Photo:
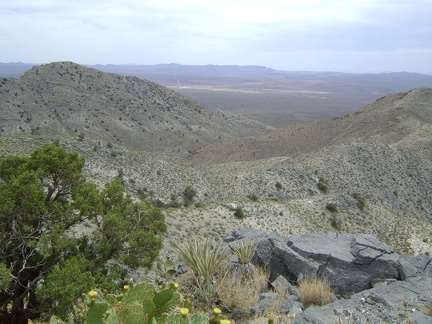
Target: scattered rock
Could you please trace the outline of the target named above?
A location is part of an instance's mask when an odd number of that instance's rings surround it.
[[[399,263],[400,265],[400,269],[401,279],[404,280],[411,277],[415,277],[421,275],[432,276],[432,265],[431,258],[424,254],[420,254],[415,256],[404,255],[400,257]]]
[[[416,310],[413,313],[414,319],[414,323],[417,324],[428,324],[432,323],[432,316],[429,316],[422,313]]]
[[[293,286],[285,277],[281,276],[278,276],[271,284],[273,288],[276,292],[281,294],[284,295],[288,295],[299,296],[299,292],[297,288],[298,287]]]
[[[267,292],[260,295],[259,303],[251,309],[252,314],[263,315],[269,313],[273,313],[286,314],[290,317],[294,317],[298,316],[302,313],[303,305],[298,302],[298,297],[294,296],[283,297],[273,292]]]
[[[417,323],[432,323],[429,316],[423,314],[422,309],[424,306],[432,301],[432,278],[420,277],[416,278],[412,278],[407,281],[396,281],[389,284],[385,287],[376,288],[364,291],[353,295],[348,299],[340,299],[330,304],[320,307],[310,307],[305,310],[301,317],[297,319],[294,323],[298,324],[313,323]],[[421,320],[429,320],[425,322]]]
[[[254,239],[258,241],[257,249],[253,261],[269,268],[272,285],[278,293],[270,293],[262,294],[259,304],[252,309],[256,313],[264,313],[272,307],[282,313],[293,314],[296,307],[303,309],[303,305],[298,302],[298,292],[292,285],[307,276],[321,276],[330,281],[340,295],[336,301],[322,307],[312,306],[297,314],[293,323],[406,323],[432,323],[431,316],[426,315],[426,309],[432,305],[432,259],[424,254],[416,256],[405,255],[401,256],[394,252],[392,248],[370,235],[362,234],[349,234],[319,233],[295,235],[288,238],[283,238],[274,234],[263,235],[263,233],[249,229],[241,229],[232,236],[239,240]],[[282,293],[286,289],[289,293],[288,297]]]

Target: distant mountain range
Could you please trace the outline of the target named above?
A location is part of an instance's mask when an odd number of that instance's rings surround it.
[[[352,73],[300,71],[281,71],[259,66],[229,66],[209,65],[197,66],[173,64],[163,64],[159,65],[98,65],[88,66],[105,72],[140,77],[161,84],[211,107],[242,114],[242,115],[276,127],[281,127],[289,123],[326,117],[340,116],[360,108],[390,93],[404,92],[417,88],[432,87],[432,75],[413,73],[352,74]],[[0,63],[0,77],[19,77],[34,65],[21,63]]]

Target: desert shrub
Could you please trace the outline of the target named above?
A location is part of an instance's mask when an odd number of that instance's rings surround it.
[[[275,186],[277,190],[281,190],[282,188],[282,184],[280,182],[276,182]]]
[[[184,206],[187,207],[193,202],[193,200],[197,193],[193,188],[193,187],[189,185],[188,184],[184,190],[183,195]]]
[[[84,139],[84,133],[80,132],[82,133],[79,133],[77,137],[77,141],[82,142]]]
[[[424,313],[429,316],[432,316],[432,303],[429,303],[426,307],[425,311]]]
[[[182,206],[183,205],[179,202],[174,200],[175,201],[170,201],[168,204],[169,207],[174,208],[181,208]]]
[[[311,278],[302,280],[299,286],[300,302],[307,307],[313,305],[322,306],[330,303],[334,300],[335,296],[329,284],[326,280],[315,277]]]
[[[352,196],[357,202],[357,206],[359,209],[363,211],[366,205],[365,200],[361,195],[357,193],[353,193]]]
[[[326,204],[326,208],[329,212],[333,213],[337,213],[338,211],[337,204],[335,203],[328,203]]]
[[[336,214],[333,213],[330,220],[330,224],[334,229],[339,230],[341,229],[341,222],[336,215]]]
[[[240,241],[230,247],[238,259],[238,263],[230,264],[229,263],[225,278],[221,283],[219,294],[219,298],[224,306],[231,310],[235,316],[243,318],[249,315],[250,309],[258,303],[260,294],[267,288],[268,283],[269,273],[266,269],[255,266],[251,262],[256,250],[257,244],[255,241]]]
[[[191,271],[189,271],[179,277],[178,281],[185,290],[194,295],[194,306],[202,308],[207,308],[213,306],[212,303],[217,301],[218,307],[225,308],[230,310],[231,316],[238,317],[243,319],[250,315],[250,308],[258,303],[259,295],[268,287],[268,282],[269,272],[265,269],[257,267],[250,263],[257,244],[253,241],[238,242],[240,243],[231,247],[231,252],[229,249],[223,250],[220,244],[215,244],[208,240],[202,240],[196,239],[181,246],[176,246],[175,248],[181,260],[189,266]],[[230,262],[232,253],[238,256],[240,262],[236,263]]]
[[[322,192],[324,193],[328,193],[329,189],[327,182],[323,177],[320,177],[318,182],[317,185],[318,189]]]
[[[250,194],[252,195],[248,195],[248,197],[251,201],[256,202],[258,201],[258,196],[254,194]]]
[[[238,219],[242,219],[246,216],[245,215],[242,208],[240,207],[239,207],[235,209],[234,212],[234,216]]]
[[[156,199],[152,201],[152,205],[158,208],[165,208],[166,206],[166,205],[163,201],[159,199]]]

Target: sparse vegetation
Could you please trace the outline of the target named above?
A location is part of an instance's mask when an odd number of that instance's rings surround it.
[[[307,307],[313,305],[322,306],[331,303],[335,298],[334,292],[332,292],[331,288],[328,282],[324,279],[315,277],[311,278],[307,278],[301,281],[299,285],[300,299],[301,303]]]
[[[250,194],[249,196],[248,194],[248,197],[251,201],[256,202],[258,201],[258,196],[254,194]]]
[[[329,188],[327,182],[324,178],[320,177],[318,183],[317,181],[317,186],[320,191],[324,193],[328,193],[329,192]]]
[[[341,230],[341,222],[337,215],[334,213],[333,212],[330,219],[330,223],[333,229],[338,230],[338,231]]]
[[[191,205],[197,193],[195,189],[193,189],[193,187],[189,185],[187,185],[183,192],[183,198],[184,206],[187,207]]]
[[[238,219],[243,219],[245,216],[243,209],[241,207],[237,207],[234,211],[234,216]]]
[[[425,314],[429,316],[432,316],[432,303],[428,303],[427,308],[426,306]]]
[[[244,273],[244,268],[238,267],[232,267],[227,269],[226,274],[219,289],[219,293],[218,295],[222,303],[223,307],[230,310],[231,316],[239,318],[246,319],[251,316],[250,309],[258,303],[260,294],[267,289],[269,273],[264,269],[258,267],[252,266],[249,272]]]
[[[179,277],[179,281],[184,288],[195,296],[194,305],[196,307],[206,309],[215,305],[214,302],[217,302],[218,307],[229,310],[231,316],[245,318],[250,317],[250,308],[256,304],[259,298],[259,294],[267,288],[269,272],[264,269],[257,267],[250,263],[250,260],[256,247],[256,242],[244,242],[233,249],[233,253],[239,257],[240,263],[236,265],[228,261],[231,254],[229,250],[223,250],[220,244],[215,243],[210,240],[200,240],[196,239],[186,244],[180,246],[176,246],[176,250],[180,257],[192,270],[192,278],[190,273]]]
[[[238,258],[238,260],[239,264],[244,265],[250,265],[253,257],[255,253],[257,247],[257,243],[253,241],[240,241],[242,242],[232,245],[231,244],[231,248],[234,253]]]
[[[337,203],[331,202],[330,202],[326,204],[326,208],[329,212],[333,213],[337,213],[338,212],[338,208]]]
[[[357,207],[362,211],[363,211],[366,205],[365,199],[359,194],[357,193],[353,193],[352,196],[357,202]]]

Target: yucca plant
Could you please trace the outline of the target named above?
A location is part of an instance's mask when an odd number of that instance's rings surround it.
[[[257,242],[256,242],[252,240],[244,240],[234,245],[231,245],[231,248],[235,254],[238,258],[238,262],[241,264],[247,264],[251,263],[251,261],[255,253],[257,246]]]
[[[232,250],[238,259],[237,271],[242,272],[243,276],[248,278],[252,277],[255,269],[255,266],[251,262],[256,250],[257,246],[257,242],[250,240],[243,240],[237,243],[230,246]]]
[[[196,238],[180,246],[174,245],[176,251],[181,259],[190,269],[193,272],[195,281],[195,287],[199,296],[208,304],[216,297],[220,283],[224,279],[223,266],[224,264],[229,255],[230,255],[226,249],[223,249],[220,243],[215,243],[209,239],[202,240]]]

